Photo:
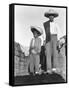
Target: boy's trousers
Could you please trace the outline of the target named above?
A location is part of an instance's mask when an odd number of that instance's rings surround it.
[[[46,58],[47,60],[46,59],[47,65],[47,70],[51,70],[52,68],[52,55],[53,57],[53,68],[58,68],[58,57],[57,44],[57,35],[55,34],[56,35],[51,35],[51,39],[48,43],[47,42],[45,46],[46,50],[45,52],[46,56]]]
[[[39,72],[39,68],[40,58],[39,54],[31,54],[30,57],[30,72],[34,73],[35,72]]]

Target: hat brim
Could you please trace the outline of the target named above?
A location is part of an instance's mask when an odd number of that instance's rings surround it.
[[[36,31],[40,37],[41,33],[36,29],[37,28],[31,27],[31,30],[33,34],[35,30]]]
[[[44,16],[48,18],[50,17],[48,16],[54,16],[54,18],[58,17],[58,13],[45,13]]]

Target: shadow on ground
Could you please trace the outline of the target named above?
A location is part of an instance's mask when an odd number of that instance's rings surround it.
[[[58,74],[54,73],[52,74],[46,74],[31,76],[33,75],[21,76],[16,76],[15,79],[15,85],[33,85],[36,84],[34,85],[43,84],[54,84],[61,83],[65,83],[65,80],[62,78],[63,77]]]

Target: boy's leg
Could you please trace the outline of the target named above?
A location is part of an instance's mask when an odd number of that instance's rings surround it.
[[[39,72],[39,67],[40,59],[39,55],[35,55],[35,72]]]
[[[30,56],[30,72],[33,73],[34,73],[34,58],[32,54]]]

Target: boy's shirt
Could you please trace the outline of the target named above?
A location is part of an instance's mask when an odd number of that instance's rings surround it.
[[[30,52],[34,54],[40,53],[41,49],[41,39],[39,38],[34,39],[36,38],[32,38],[30,45]]]

